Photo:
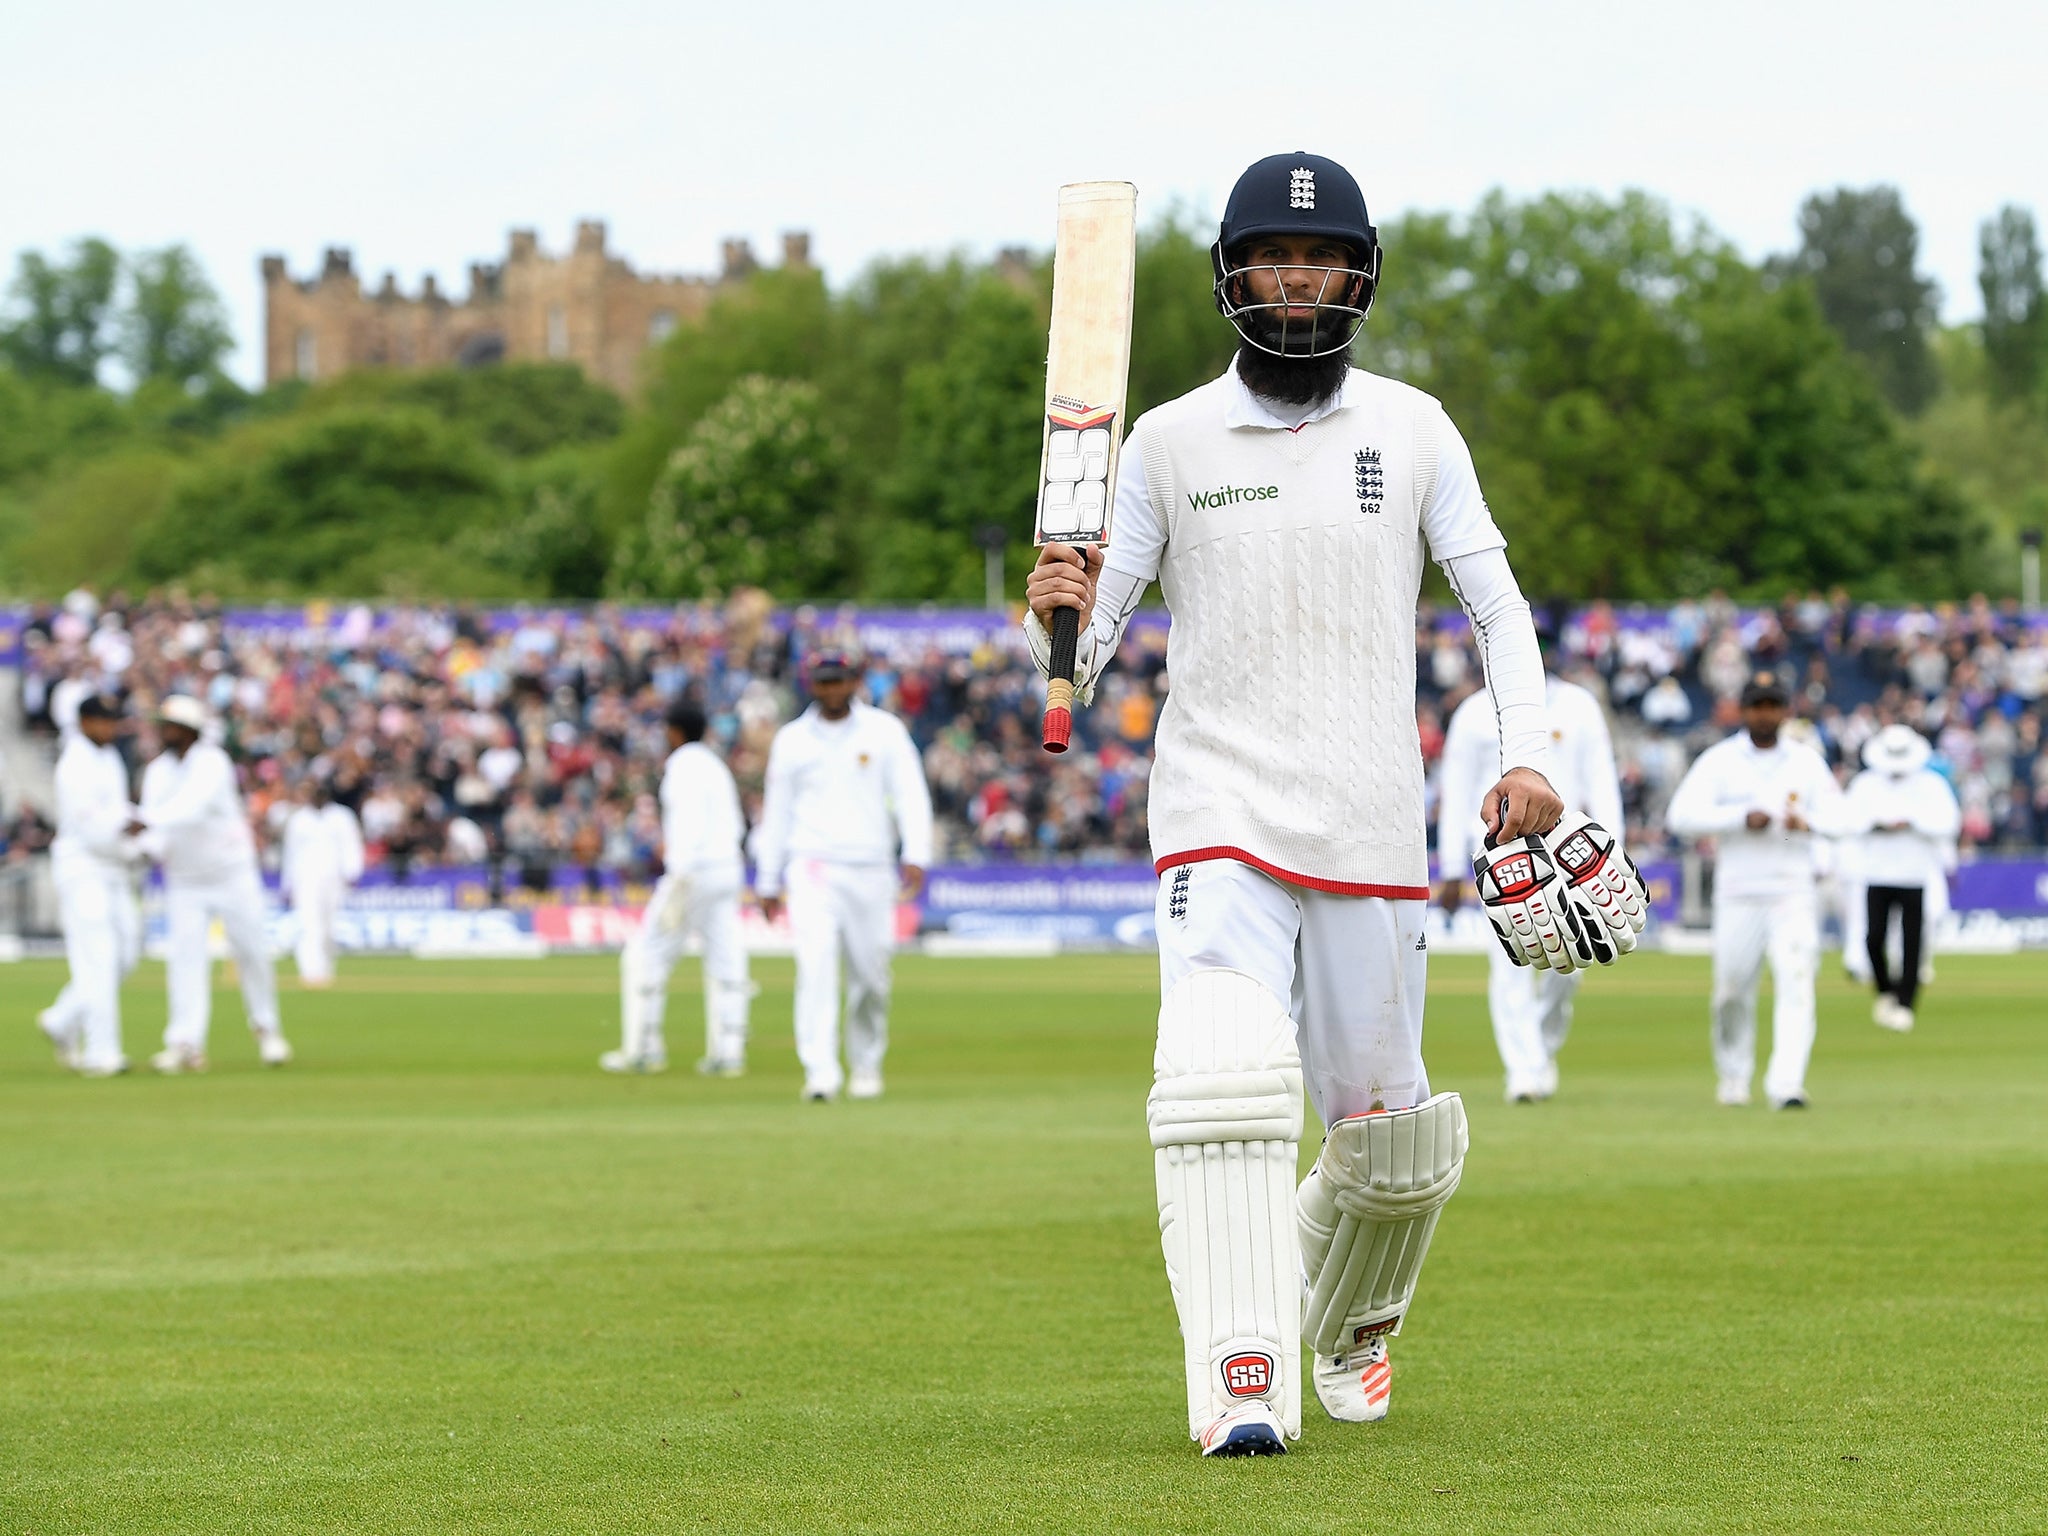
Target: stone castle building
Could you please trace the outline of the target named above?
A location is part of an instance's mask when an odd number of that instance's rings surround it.
[[[289,276],[282,256],[266,256],[260,261],[265,299],[265,379],[268,384],[290,379],[322,380],[365,367],[412,368],[475,366],[497,361],[568,360],[624,395],[638,393],[640,355],[685,321],[700,317],[721,287],[745,280],[759,266],[746,240],[725,241],[722,271],[716,276],[643,275],[607,250],[603,222],[579,222],[572,251],[560,258],[543,253],[534,230],[513,230],[503,263],[470,265],[468,296],[452,301],[429,274],[419,294],[402,294],[390,272],[376,289],[365,291],[346,248],[329,248],[319,275],[302,281]],[[809,269],[809,236],[794,232],[783,237],[784,268]]]

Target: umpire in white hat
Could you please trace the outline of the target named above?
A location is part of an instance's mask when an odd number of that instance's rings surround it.
[[[1946,877],[1960,827],[1960,806],[1945,777],[1928,766],[1933,752],[1925,737],[1907,725],[1892,724],[1877,732],[1863,749],[1864,769],[1850,784],[1847,794],[1849,828],[1860,838],[1860,864],[1865,873],[1866,951],[1876,989],[1873,1022],[1899,1032],[1912,1029],[1927,935],[1930,893],[1946,894]],[[1901,933],[1901,963],[1895,976],[1890,967],[1890,929],[1896,915]]]
[[[169,1015],[163,1050],[152,1057],[152,1066],[167,1074],[205,1070],[211,999],[210,923],[218,917],[239,974],[247,1017],[265,1065],[282,1065],[293,1054],[281,1031],[274,969],[255,847],[232,762],[221,747],[206,739],[208,713],[197,699],[175,693],[164,697],[154,716],[164,748],[144,770],[136,831],[164,871]]]

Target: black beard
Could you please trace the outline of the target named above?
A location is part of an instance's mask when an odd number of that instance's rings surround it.
[[[1276,356],[1242,339],[1237,352],[1236,367],[1242,381],[1254,395],[1285,404],[1315,408],[1337,397],[1350,368],[1350,347],[1319,357]]]

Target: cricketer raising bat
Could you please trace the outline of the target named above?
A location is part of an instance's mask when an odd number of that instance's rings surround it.
[[[1068,184],[1060,189],[1047,369],[1046,417],[1034,544],[1108,545],[1129,367],[1136,232],[1136,186],[1119,180]],[[1061,607],[1053,615],[1049,682],[1042,743],[1048,752],[1065,752],[1070,742],[1079,612]]]

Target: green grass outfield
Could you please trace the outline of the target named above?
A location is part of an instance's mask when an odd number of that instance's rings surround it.
[[[1396,1361],[1394,1417],[1381,1427],[1335,1427],[1310,1402],[1303,1441],[1284,1459],[1203,1465],[1184,1435],[1176,1334],[1159,1260],[1143,1108],[1156,989],[1149,957],[1030,962],[902,959],[888,1099],[823,1107],[798,1104],[787,964],[764,963],[754,1075],[740,1081],[605,1078],[594,1058],[612,1039],[614,965],[579,959],[494,964],[345,960],[340,990],[284,997],[298,1064],[260,1070],[231,992],[222,991],[211,1075],[78,1082],[53,1068],[31,1021],[60,978],[49,962],[0,969],[0,1532],[1186,1531],[1191,1532],[2043,1532],[2048,1524],[2048,958],[1949,958],[1911,1037],[1872,1028],[1862,995],[1829,981],[1807,1114],[1717,1108],[1706,1052],[1705,961],[1645,955],[1586,985],[1558,1101],[1509,1109],[1500,1102],[1477,958],[1434,964],[1428,1050],[1436,1085],[1466,1092],[1473,1150]],[[129,1050],[145,1057],[162,1022],[161,971],[149,966],[127,992]],[[697,1015],[694,968],[677,977],[678,1052],[687,1067]]]

